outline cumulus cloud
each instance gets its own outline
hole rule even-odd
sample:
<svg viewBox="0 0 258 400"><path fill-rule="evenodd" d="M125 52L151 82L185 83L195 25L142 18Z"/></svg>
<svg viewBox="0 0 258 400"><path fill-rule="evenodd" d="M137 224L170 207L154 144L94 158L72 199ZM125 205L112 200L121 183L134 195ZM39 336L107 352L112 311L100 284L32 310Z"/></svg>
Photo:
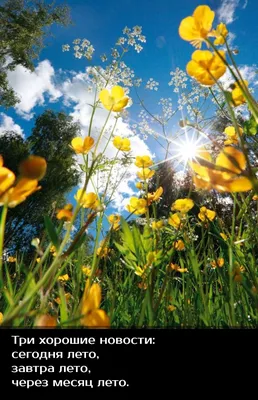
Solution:
<svg viewBox="0 0 258 400"><path fill-rule="evenodd" d="M20 101L15 108L17 113L24 118L28 120L33 117L33 108L38 105L44 105L46 96L50 102L54 102L63 95L56 86L54 82L55 73L54 69L49 60L45 60L40 62L33 72L20 65L16 67L14 71L8 71L8 80L10 85L19 96Z"/></svg>
<svg viewBox="0 0 258 400"><path fill-rule="evenodd" d="M241 65L240 67L239 65L239 70L243 79L247 80L249 82L249 86L256 86L258 83L258 75L257 73L258 69L256 65ZM234 79L233 79L229 70L227 70L225 74L220 78L220 81L225 89L227 89L230 84L234 82Z"/></svg>
<svg viewBox="0 0 258 400"><path fill-rule="evenodd" d="M237 8L240 4L240 0L222 0L222 4L221 5L217 11L218 17L219 20L227 24L231 24L235 19L235 13Z"/></svg>
<svg viewBox="0 0 258 400"><path fill-rule="evenodd" d="M13 131L20 135L20 136L24 137L23 130L19 125L14 122L13 118L12 118L8 116L4 113L0 113L0 118L1 122L0 129L0 136L4 135L6 131Z"/></svg>
<svg viewBox="0 0 258 400"><path fill-rule="evenodd" d="M88 74L80 72L76 75L73 75L70 79L66 79L61 88L64 98L64 104L72 108L71 114L75 120L80 124L83 135L87 135L92 111L91 105L94 101L95 88L93 86L89 92ZM112 205L120 211L122 211L128 202L128 197L136 194L134 183L136 179L136 173L137 169L134 165L124 166L120 163L113 167L110 187L107 191L108 196L112 196L113 201ZM148 148L147 143L132 131L129 124L119 117L113 134L115 136L128 137L131 142L131 155L134 157L138 155L148 155L153 156ZM102 139L99 144L98 149L98 153L103 152L108 159L114 159L117 153L117 149L113 146L112 141L108 142L108 139L116 121L115 116L111 115L105 129ZM108 115L108 111L100 106L96 110L93 122L91 135L97 140L105 123L106 119ZM93 184L89 185L88 190L94 191L94 186L99 193L105 191L105 185L110 171L102 171L94 177ZM112 185L119 185L112 195ZM122 159L122 152L117 156Z"/></svg>

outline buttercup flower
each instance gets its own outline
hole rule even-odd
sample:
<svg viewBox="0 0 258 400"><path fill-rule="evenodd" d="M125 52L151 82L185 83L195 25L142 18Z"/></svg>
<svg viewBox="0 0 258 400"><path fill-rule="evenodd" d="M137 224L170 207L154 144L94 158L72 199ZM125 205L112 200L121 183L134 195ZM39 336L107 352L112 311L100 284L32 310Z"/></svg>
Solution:
<svg viewBox="0 0 258 400"><path fill-rule="evenodd" d="M119 150L126 152L131 150L130 144L130 140L127 138L122 139L121 137L117 136L115 136L113 140L113 145Z"/></svg>
<svg viewBox="0 0 258 400"><path fill-rule="evenodd" d="M186 199L178 199L172 204L171 209L172 210L174 210L182 212L184 214L186 213L194 207L194 203L192 199L184 198Z"/></svg>
<svg viewBox="0 0 258 400"><path fill-rule="evenodd" d="M64 282L69 280L70 278L68 274L64 274L66 275L61 275L58 277L58 281Z"/></svg>
<svg viewBox="0 0 258 400"><path fill-rule="evenodd" d="M9 256L7 259L8 262L12 263L16 262L17 259L15 258L17 257Z"/></svg>
<svg viewBox="0 0 258 400"><path fill-rule="evenodd" d="M133 198L130 198L130 204L127 205L126 208L130 213L133 213L137 215L145 214L147 210L147 201L144 199L140 199L135 197L131 197Z"/></svg>
<svg viewBox="0 0 258 400"><path fill-rule="evenodd" d="M227 235L223 233L220 233L220 235L226 242L227 238Z"/></svg>
<svg viewBox="0 0 258 400"><path fill-rule="evenodd" d="M206 50L207 51L197 50L192 54L192 60L188 63L186 68L187 72L190 76L194 78L200 83L204 85L210 86L215 84L218 79L223 76L226 71L226 66L225 64L218 55ZM225 52L219 49L219 52L223 59L225 59Z"/></svg>
<svg viewBox="0 0 258 400"><path fill-rule="evenodd" d="M210 154L207 151L201 150L197 156L198 158L198 162L194 160L189 163L195 173L194 180L196 187L208 190L215 189L221 192L244 192L252 189L252 184L250 180L247 176L242 176L246 167L246 160L244 154L240 151L233 147L226 146L222 152L217 157L215 164L213 164ZM208 162L208 167L206 163L206 162Z"/></svg>
<svg viewBox="0 0 258 400"><path fill-rule="evenodd" d="M65 293L64 297L65 297L66 302L68 302L71 297L71 294L69 293ZM61 304L61 300L60 297L56 297L58 298L54 299L55 302L60 305Z"/></svg>
<svg viewBox="0 0 258 400"><path fill-rule="evenodd" d="M185 249L185 246L183 241L182 240L178 240L176 241L175 241L173 245L176 250L181 251Z"/></svg>
<svg viewBox="0 0 258 400"><path fill-rule="evenodd" d="M141 190L142 188L143 190L143 184L141 182L137 182L135 185L137 189Z"/></svg>
<svg viewBox="0 0 258 400"><path fill-rule="evenodd" d="M225 38L227 37L228 33L228 31L225 24L224 23L220 23L214 31L212 32L213 34L216 38L214 42L214 45L223 45L225 42Z"/></svg>
<svg viewBox="0 0 258 400"><path fill-rule="evenodd" d="M84 189L79 189L74 197L77 202L80 202L80 205L84 208L96 209L99 205L100 203L96 194L92 192L88 193L84 193L86 192L82 190Z"/></svg>
<svg viewBox="0 0 258 400"><path fill-rule="evenodd" d="M91 272L91 267L89 266L82 266L82 271L85 275L89 277L90 276L92 271Z"/></svg>
<svg viewBox="0 0 258 400"><path fill-rule="evenodd" d="M174 305L170 305L167 307L168 311L172 312L176 310L176 307Z"/></svg>
<svg viewBox="0 0 258 400"><path fill-rule="evenodd" d="M73 216L72 209L73 211L73 206L72 204L69 204L65 205L63 209L62 209L57 212L57 216L56 216L59 220L63 219L67 221L71 221Z"/></svg>
<svg viewBox="0 0 258 400"><path fill-rule="evenodd" d="M48 314L38 316L35 322L34 326L39 327L55 327L57 326L57 322L56 318Z"/></svg>
<svg viewBox="0 0 258 400"><path fill-rule="evenodd" d="M171 215L168 220L168 223L174 227L174 228L179 229L182 227L182 223L180 217L178 213L175 213Z"/></svg>
<svg viewBox="0 0 258 400"><path fill-rule="evenodd" d="M151 178L155 173L155 171L153 170L148 169L150 168L142 168L141 170L137 172L137 176L142 180L146 180Z"/></svg>
<svg viewBox="0 0 258 400"><path fill-rule="evenodd" d="M25 160L20 163L19 167L19 171L21 175L22 176L32 180L40 180L45 176L47 167L47 164L45 159L39 156L31 155Z"/></svg>
<svg viewBox="0 0 258 400"><path fill-rule="evenodd" d="M182 268L177 264L175 264L171 263L170 266L171 270L173 270L177 272L183 273L188 272L188 269L186 268Z"/></svg>
<svg viewBox="0 0 258 400"><path fill-rule="evenodd" d="M148 193L147 196L147 202L149 206L152 202L157 201L159 200L163 193L163 189L164 188L160 187L156 191L152 193Z"/></svg>
<svg viewBox="0 0 258 400"><path fill-rule="evenodd" d="M185 40L190 42L194 47L201 48L202 42L206 40L207 37L212 35L211 33L212 25L215 15L214 11L211 10L209 6L203 5L199 5L195 10L192 16L187 17L181 21L179 28L179 34L181 38Z"/></svg>
<svg viewBox="0 0 258 400"><path fill-rule="evenodd" d="M101 102L106 109L110 111L111 110L115 112L119 112L123 110L127 105L129 100L129 97L125 96L124 89L120 86L115 86L111 89L110 93L107 89L103 89L100 93L99 97Z"/></svg>
<svg viewBox="0 0 258 400"><path fill-rule="evenodd" d="M236 130L234 126L229 126L225 128L224 132L225 134L228 138L225 142L224 140L224 145L238 144L238 136ZM243 134L243 130L240 126L238 129L241 136Z"/></svg>
<svg viewBox="0 0 258 400"><path fill-rule="evenodd" d="M107 247L100 246L97 250L96 254L99 256L101 257L99 258L106 258L110 252L110 249Z"/></svg>
<svg viewBox="0 0 258 400"><path fill-rule="evenodd" d="M82 316L81 321L82 326L95 327L110 327L110 321L105 311L100 309L101 297L101 289L98 283L93 283L91 287L89 285L89 280L87 280L82 300L81 311Z"/></svg>
<svg viewBox="0 0 258 400"><path fill-rule="evenodd" d="M214 269L218 267L220 268L223 267L224 263L224 258L219 258L216 260L211 261L211 267Z"/></svg>
<svg viewBox="0 0 258 400"><path fill-rule="evenodd" d="M3 314L0 312L0 324L1 324L4 318Z"/></svg>
<svg viewBox="0 0 258 400"><path fill-rule="evenodd" d="M15 174L10 170L4 167L3 166L3 159L1 155L0 156L0 196L12 186L15 180Z"/></svg>
<svg viewBox="0 0 258 400"><path fill-rule="evenodd" d="M208 209L204 206L200 208L200 213L198 215L199 219L203 221L203 222L208 220L213 221L216 216L216 212Z"/></svg>
<svg viewBox="0 0 258 400"><path fill-rule="evenodd" d="M147 168L153 165L153 162L149 156L136 156L136 158L135 165L139 168Z"/></svg>
<svg viewBox="0 0 258 400"><path fill-rule="evenodd" d="M111 214L108 218L109 223L112 225L112 229L116 230L118 229L120 225L119 224L121 217L122 216L118 215Z"/></svg>
<svg viewBox="0 0 258 400"><path fill-rule="evenodd" d="M74 138L71 142L71 145L76 154L87 154L91 149L94 145L94 140L92 137L88 136L83 140L82 138L78 137Z"/></svg>
<svg viewBox="0 0 258 400"><path fill-rule="evenodd" d="M41 186L38 186L38 181L34 179L25 178L25 177L20 179L16 185L16 186L12 187L0 197L0 205L6 204L11 208L15 207L22 202L25 201L28 196L41 189Z"/></svg>
<svg viewBox="0 0 258 400"><path fill-rule="evenodd" d="M232 86L231 84L232 90L232 94L231 92L233 104L236 107L246 102L245 97L244 97L241 89L238 83L236 81ZM245 80L243 81L246 87L248 87L248 82L249 81ZM243 87L243 82L242 85Z"/></svg>
<svg viewBox="0 0 258 400"><path fill-rule="evenodd" d="M161 219L160 221L153 221L151 225L152 229L157 230L163 229L162 228L164 225L164 223Z"/></svg>

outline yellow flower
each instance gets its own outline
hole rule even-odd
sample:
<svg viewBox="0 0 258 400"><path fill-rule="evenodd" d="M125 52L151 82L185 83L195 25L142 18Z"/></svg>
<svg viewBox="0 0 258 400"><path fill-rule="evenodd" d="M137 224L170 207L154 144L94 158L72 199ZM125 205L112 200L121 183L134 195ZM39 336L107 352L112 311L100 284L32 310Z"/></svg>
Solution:
<svg viewBox="0 0 258 400"><path fill-rule="evenodd" d="M170 305L167 307L168 311L172 312L176 310L176 307L174 305Z"/></svg>
<svg viewBox="0 0 258 400"><path fill-rule="evenodd" d="M140 281L142 282L138 283L138 288L145 290L147 289L147 283L143 281Z"/></svg>
<svg viewBox="0 0 258 400"><path fill-rule="evenodd" d="M163 229L161 228L164 226L164 222L161 220L159 221L153 221L151 225L152 227L152 229L157 230Z"/></svg>
<svg viewBox="0 0 258 400"><path fill-rule="evenodd" d="M38 186L38 181L27 178L26 178L25 177L20 179L16 185L16 186L12 187L0 197L0 205L6 204L11 208L15 207L22 202L25 201L28 196L41 189L41 186Z"/></svg>
<svg viewBox="0 0 258 400"><path fill-rule="evenodd" d="M145 214L147 210L147 201L144 199L139 199L135 197L131 197L133 198L130 198L130 204L127 205L126 208L130 213L133 213L137 215Z"/></svg>
<svg viewBox="0 0 258 400"><path fill-rule="evenodd" d="M129 100L129 97L125 96L124 89L120 86L114 86L111 90L111 92L106 89L103 89L100 93L99 98L101 102L106 109L110 111L119 112L123 110L127 105Z"/></svg>
<svg viewBox="0 0 258 400"><path fill-rule="evenodd" d="M35 322L34 326L39 327L55 327L57 326L57 322L56 318L48 314L38 316Z"/></svg>
<svg viewBox="0 0 258 400"><path fill-rule="evenodd" d="M236 82L231 86L233 89L231 94L232 96L233 105L236 107L246 102L245 97L244 97L241 89L238 83ZM243 86L243 82L246 87L248 87L248 82L247 80L243 80L245 81L241 82L241 86Z"/></svg>
<svg viewBox="0 0 258 400"><path fill-rule="evenodd" d="M194 203L193 200L186 198L184 199L178 199L172 204L171 209L172 210L174 210L182 212L184 214L186 213L194 207Z"/></svg>
<svg viewBox="0 0 258 400"><path fill-rule="evenodd" d="M181 38L185 40L190 42L194 47L201 48L202 43L207 37L211 35L212 24L215 16L215 13L208 6L204 5L199 5L195 10L192 16L187 17L181 21L179 28L179 34Z"/></svg>
<svg viewBox="0 0 258 400"><path fill-rule="evenodd" d="M47 167L47 164L45 159L39 156L30 155L26 160L22 161L20 165L19 166L19 171L21 175L22 176L32 180L40 180L45 176Z"/></svg>
<svg viewBox="0 0 258 400"><path fill-rule="evenodd" d="M240 151L233 147L226 146L222 152L217 157L215 164L212 163L211 157L208 152L203 151L198 154L198 161L193 161L189 163L195 173L194 180L196 187L208 190L215 189L221 192L244 192L252 189L252 184L249 178L242 175L246 167L246 160L244 154Z"/></svg>
<svg viewBox="0 0 258 400"><path fill-rule="evenodd" d="M97 255L101 257L99 258L106 258L108 255L110 251L111 250L107 247L104 247L100 246L97 250Z"/></svg>
<svg viewBox="0 0 258 400"><path fill-rule="evenodd" d="M146 259L147 257L147 265L150 265L154 263L152 262L155 262L157 258L157 253L154 251L150 252L148 252Z"/></svg>
<svg viewBox="0 0 258 400"><path fill-rule="evenodd" d="M88 154L88 153L94 145L94 140L92 137L88 136L83 140L83 138L79 137L74 138L71 142L71 145L76 154Z"/></svg>
<svg viewBox="0 0 258 400"><path fill-rule="evenodd" d="M110 321L105 311L100 309L101 297L101 289L98 283L94 283L90 288L89 284L89 280L87 280L82 300L81 312L83 316L81 319L81 323L83 326L94 327L110 327Z"/></svg>
<svg viewBox="0 0 258 400"><path fill-rule="evenodd" d="M63 219L67 221L71 221L73 216L73 213L70 211L63 209L61 210L59 210L57 214L57 219L59 220Z"/></svg>
<svg viewBox="0 0 258 400"><path fill-rule="evenodd" d="M226 242L227 238L227 235L223 233L220 233L220 235Z"/></svg>
<svg viewBox="0 0 258 400"><path fill-rule="evenodd" d="M137 189L142 190L143 188L143 184L141 182L137 182L135 185Z"/></svg>
<svg viewBox="0 0 258 400"><path fill-rule="evenodd" d="M3 159L1 155L0 156L0 198L13 184L15 180L15 174L10 170L4 167L3 166Z"/></svg>
<svg viewBox="0 0 258 400"><path fill-rule="evenodd" d="M183 241L182 240L178 240L174 242L174 245L173 245L176 250L180 251L185 249L185 246Z"/></svg>
<svg viewBox="0 0 258 400"><path fill-rule="evenodd" d="M180 217L178 213L175 213L171 215L168 220L168 223L172 226L177 229L180 229L182 227L182 223Z"/></svg>
<svg viewBox="0 0 258 400"><path fill-rule="evenodd" d="M37 264L38 263L42 260L41 259L39 256L36 260Z"/></svg>
<svg viewBox="0 0 258 400"><path fill-rule="evenodd" d="M144 274L147 268L147 266L144 266L142 269L140 266L136 266L135 270L135 274L138 276L142 277Z"/></svg>
<svg viewBox="0 0 258 400"><path fill-rule="evenodd" d="M170 266L171 269L177 272L183 273L188 272L188 269L186 268L182 268L177 264L175 264L171 263ZM177 250L182 250L185 248L183 247L184 248L180 248ZM182 240L181 242L183 243Z"/></svg>
<svg viewBox="0 0 258 400"><path fill-rule="evenodd" d="M65 297L64 295L66 302L68 302L71 297L71 294L69 293L65 293ZM60 297L56 297L58 298L54 299L55 302L60 305L61 304L61 300Z"/></svg>
<svg viewBox="0 0 258 400"><path fill-rule="evenodd" d="M153 162L149 156L136 156L136 158L135 165L139 168L147 168L153 165Z"/></svg>
<svg viewBox="0 0 258 400"><path fill-rule="evenodd" d="M219 268L223 267L224 263L224 258L219 258L216 260L211 261L211 265L213 269L217 268L218 266Z"/></svg>
<svg viewBox="0 0 258 400"><path fill-rule="evenodd" d="M224 23L220 23L214 31L212 32L216 38L214 42L214 45L222 45L226 42L225 41L226 36L227 38L228 32L226 25Z"/></svg>
<svg viewBox="0 0 258 400"><path fill-rule="evenodd" d="M161 187L159 187L156 192L150 193L147 194L147 202L149 206L152 202L157 201L159 200L163 193L163 188Z"/></svg>
<svg viewBox="0 0 258 400"><path fill-rule="evenodd" d="M113 140L113 145L119 150L126 152L131 150L131 144L129 139L127 138L122 139L121 137L117 136L115 136Z"/></svg>
<svg viewBox="0 0 258 400"><path fill-rule="evenodd" d="M224 132L227 136L228 138L224 143L224 145L238 144L238 136L236 130L234 126L229 126L225 128ZM243 132L243 130L240 126L238 129L240 135L242 136Z"/></svg>
<svg viewBox="0 0 258 400"><path fill-rule="evenodd" d="M84 208L97 209L100 204L99 199L98 201L98 196L94 193L93 192L87 193L82 189L79 189L74 197L77 202L80 202L80 205Z"/></svg>
<svg viewBox="0 0 258 400"><path fill-rule="evenodd" d="M235 262L234 265L233 272L232 270L233 276L233 278L235 282L241 283L243 279L242 273L245 271L245 267L242 265L240 266L238 262Z"/></svg>
<svg viewBox="0 0 258 400"><path fill-rule="evenodd" d="M50 252L53 253L57 252L56 251L56 248L53 244L50 248Z"/></svg>
<svg viewBox="0 0 258 400"><path fill-rule="evenodd" d="M151 178L155 173L155 171L153 170L148 169L150 168L142 168L141 170L137 172L137 176L142 180L146 181L146 180Z"/></svg>
<svg viewBox="0 0 258 400"><path fill-rule="evenodd" d="M254 195L252 198L252 200L257 201L258 199L258 195Z"/></svg>
<svg viewBox="0 0 258 400"><path fill-rule="evenodd" d="M11 256L10 255L7 259L8 262L13 263L17 261L16 257Z"/></svg>
<svg viewBox="0 0 258 400"><path fill-rule="evenodd" d="M58 281L64 282L69 280L70 278L68 274L64 274L66 275L61 275L58 277Z"/></svg>
<svg viewBox="0 0 258 400"><path fill-rule="evenodd" d="M186 68L187 72L190 76L194 78L200 83L204 85L210 86L215 84L218 79L223 76L226 71L226 66L225 64L218 55L211 52L207 50L203 51L201 50L196 50L192 55L192 60L188 63ZM222 58L225 59L225 52L221 50L218 50Z"/></svg>
<svg viewBox="0 0 258 400"><path fill-rule="evenodd" d="M89 277L90 276L92 271L91 270L90 266L82 266L82 271L85 275Z"/></svg>
<svg viewBox="0 0 258 400"><path fill-rule="evenodd" d="M116 230L119 229L119 224L121 217L122 216L118 215L111 214L108 218L109 223L112 225L112 229Z"/></svg>
<svg viewBox="0 0 258 400"><path fill-rule="evenodd" d="M201 207L200 209L200 213L198 215L199 219L203 221L204 222L208 220L213 221L213 220L216 216L216 212L208 209L205 207Z"/></svg>
<svg viewBox="0 0 258 400"><path fill-rule="evenodd" d="M4 318L3 314L0 312L0 324L1 324Z"/></svg>

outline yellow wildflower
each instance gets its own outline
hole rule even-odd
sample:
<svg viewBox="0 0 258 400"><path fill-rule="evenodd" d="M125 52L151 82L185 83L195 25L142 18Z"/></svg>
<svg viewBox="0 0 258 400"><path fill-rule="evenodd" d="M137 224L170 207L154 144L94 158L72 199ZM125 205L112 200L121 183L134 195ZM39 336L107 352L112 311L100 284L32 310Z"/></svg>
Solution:
<svg viewBox="0 0 258 400"><path fill-rule="evenodd" d="M193 160L189 164L195 173L194 180L195 185L199 188L208 190L215 189L221 192L244 192L252 189L252 183L248 177L241 175L244 171L246 167L246 160L244 154L240 151L233 147L226 146L222 152L218 156L214 165L212 162L211 157L208 152L203 151L198 154L198 161Z"/></svg>
<svg viewBox="0 0 258 400"><path fill-rule="evenodd" d="M146 282L142 281L139 283L138 284L138 288L145 290L146 290L148 286Z"/></svg>
<svg viewBox="0 0 258 400"><path fill-rule="evenodd" d="M37 264L38 263L42 260L41 259L39 256L36 260Z"/></svg>
<svg viewBox="0 0 258 400"><path fill-rule="evenodd" d="M70 300L71 296L71 294L69 293L65 293L64 297L65 297L66 302L68 302ZM61 300L60 297L56 297L58 298L54 299L55 302L60 305L61 304Z"/></svg>
<svg viewBox="0 0 258 400"><path fill-rule="evenodd" d="M199 219L204 222L208 220L213 221L213 220L216 216L216 212L208 209L204 206L200 208L200 213L198 215Z"/></svg>
<svg viewBox="0 0 258 400"><path fill-rule="evenodd" d="M139 168L147 168L153 165L153 162L149 156L136 156L136 158L135 165Z"/></svg>
<svg viewBox="0 0 258 400"><path fill-rule="evenodd" d="M123 110L127 105L129 100L129 97L125 96L124 89L120 86L114 86L110 91L106 89L103 89L100 93L99 98L101 102L106 109L110 111L119 112Z"/></svg>
<svg viewBox="0 0 258 400"><path fill-rule="evenodd" d="M58 281L64 282L69 280L70 278L68 274L64 274L66 275L61 275L58 277Z"/></svg>
<svg viewBox="0 0 258 400"><path fill-rule="evenodd" d="M227 235L223 233L220 233L220 235L226 242L227 238Z"/></svg>
<svg viewBox="0 0 258 400"><path fill-rule="evenodd" d="M173 245L176 250L180 251L185 249L185 246L183 241L182 240L178 240L176 241L175 241Z"/></svg>
<svg viewBox="0 0 258 400"><path fill-rule="evenodd" d="M216 38L214 42L214 45L222 45L226 42L225 41L226 36L227 38L228 32L226 25L224 23L220 23L214 31L212 32Z"/></svg>
<svg viewBox="0 0 258 400"><path fill-rule="evenodd" d="M172 204L171 209L172 210L174 210L182 212L184 214L186 213L194 207L194 203L193 200L186 198L184 199L178 199Z"/></svg>
<svg viewBox="0 0 258 400"><path fill-rule="evenodd" d="M178 213L175 213L171 215L168 220L168 223L175 228L178 229L182 228L182 223L180 217Z"/></svg>
<svg viewBox="0 0 258 400"><path fill-rule="evenodd" d="M90 266L82 266L82 271L85 275L89 277L90 275L91 277L91 273L92 271Z"/></svg>
<svg viewBox="0 0 258 400"><path fill-rule="evenodd" d="M163 188L161 187L159 187L156 191L152 193L148 193L147 196L147 202L149 206L152 202L157 201L159 200L163 193Z"/></svg>
<svg viewBox="0 0 258 400"><path fill-rule="evenodd" d="M226 134L228 138L224 143L225 145L238 144L238 136L236 130L234 126L229 126L224 129L225 136ZM238 129L240 135L244 134L243 133L243 130L240 126Z"/></svg>
<svg viewBox="0 0 258 400"><path fill-rule="evenodd" d="M150 168L142 168L141 170L137 172L137 175L140 179L145 181L151 178L155 173L155 171L153 170L148 169Z"/></svg>
<svg viewBox="0 0 258 400"><path fill-rule="evenodd" d="M88 136L83 139L84 138L78 137L74 138L71 142L71 146L77 155L78 154L88 154L91 149L94 145L94 140L92 137Z"/></svg>
<svg viewBox="0 0 258 400"><path fill-rule="evenodd" d="M137 189L142 190L143 188L143 184L141 182L137 182L135 185Z"/></svg>
<svg viewBox="0 0 258 400"><path fill-rule="evenodd" d="M131 150L131 144L129 139L127 138L122 139L121 137L117 136L115 136L113 140L113 144L117 149L122 151L127 152Z"/></svg>
<svg viewBox="0 0 258 400"><path fill-rule="evenodd" d="M7 168L3 167L3 159L1 155L0 156L0 198L13 184L15 180L15 175L12 171Z"/></svg>
<svg viewBox="0 0 258 400"><path fill-rule="evenodd" d="M182 20L179 29L179 34L181 38L185 40L190 42L194 47L201 48L202 42L206 40L207 37L211 35L212 24L215 16L215 13L208 6L204 5L199 5L195 10L192 16L187 17Z"/></svg>
<svg viewBox="0 0 258 400"><path fill-rule="evenodd" d="M130 204L127 205L126 208L130 213L133 213L137 215L145 214L147 210L147 201L144 199L140 199L135 197L131 197L133 198L130 198Z"/></svg>
<svg viewBox="0 0 258 400"><path fill-rule="evenodd" d="M40 180L44 177L46 173L47 165L46 160L40 156L30 155L29 157L20 163L19 167L19 171L21 175L22 176L29 179L34 180Z"/></svg>
<svg viewBox="0 0 258 400"><path fill-rule="evenodd" d="M140 266L136 266L135 270L135 274L141 277L143 276L147 268L147 266L144 266L142 269Z"/></svg>
<svg viewBox="0 0 258 400"><path fill-rule="evenodd" d="M56 317L54 317L48 314L47 314L37 317L34 326L39 327L56 327L57 325L57 321Z"/></svg>
<svg viewBox="0 0 258 400"><path fill-rule="evenodd" d="M238 83L236 81L232 86L231 84L232 90L232 97L233 105L236 107L246 102L245 98L241 89ZM243 86L248 87L248 82L247 80L245 80L242 82L241 83L242 88Z"/></svg>
<svg viewBox="0 0 258 400"><path fill-rule="evenodd" d="M182 268L177 264L175 264L171 263L170 266L171 269L177 272L183 273L188 272L188 269L186 268Z"/></svg>
<svg viewBox="0 0 258 400"><path fill-rule="evenodd" d="M94 283L90 288L89 284L89 280L87 280L82 300L81 311L82 314L81 323L83 326L94 327L110 327L110 321L105 311L100 309L101 297L101 289L99 283Z"/></svg>
<svg viewBox="0 0 258 400"><path fill-rule="evenodd" d="M11 256L10 255L7 259L8 262L13 263L17 261L16 257Z"/></svg>
<svg viewBox="0 0 258 400"><path fill-rule="evenodd" d="M152 229L157 230L163 229L161 228L164 226L164 222L161 220L159 221L153 221L151 225L152 227Z"/></svg>
<svg viewBox="0 0 258 400"><path fill-rule="evenodd" d="M0 197L0 205L6 204L11 208L15 207L22 202L25 201L28 196L41 189L41 186L38 186L38 182L39 181L23 177L25 178L20 179L16 185L16 186L12 187L7 191ZM0 173L1 175L1 170Z"/></svg>
<svg viewBox="0 0 258 400"><path fill-rule="evenodd" d="M99 207L100 203L98 199L98 196L94 193L93 192L87 193L82 189L79 189L74 197L78 203L79 201L80 203L80 205L84 208L96 209Z"/></svg>
<svg viewBox="0 0 258 400"><path fill-rule="evenodd" d="M0 326L4 318L3 314L0 312Z"/></svg>
<svg viewBox="0 0 258 400"><path fill-rule="evenodd" d="M72 209L73 211L73 207L72 204L66 204L63 209L59 210L58 209L57 216L56 216L58 220L59 220L63 219L67 221L71 221L73 216Z"/></svg>
<svg viewBox="0 0 258 400"><path fill-rule="evenodd" d="M119 225L121 217L122 216L118 215L110 214L112 215L108 216L108 220L111 225L112 225L112 229L116 230L119 229Z"/></svg>
<svg viewBox="0 0 258 400"><path fill-rule="evenodd" d="M224 258L219 258L216 260L211 261L211 263L210 263L213 269L217 268L218 266L219 268L223 267L224 263Z"/></svg>
<svg viewBox="0 0 258 400"><path fill-rule="evenodd" d="M187 65L186 69L188 74L192 77L196 79L200 84L209 86L214 85L219 78L225 74L226 70L226 66L224 61L219 57L221 56L225 60L225 51L219 50L220 55L211 52L207 50L204 51L200 50L196 50L192 55L192 59Z"/></svg>
<svg viewBox="0 0 258 400"><path fill-rule="evenodd" d="M170 305L167 307L168 311L172 312L176 310L176 307L174 305Z"/></svg>
<svg viewBox="0 0 258 400"><path fill-rule="evenodd" d="M99 257L100 255L100 258L106 258L110 252L110 249L107 247L100 246L97 250L97 252L96 252Z"/></svg>

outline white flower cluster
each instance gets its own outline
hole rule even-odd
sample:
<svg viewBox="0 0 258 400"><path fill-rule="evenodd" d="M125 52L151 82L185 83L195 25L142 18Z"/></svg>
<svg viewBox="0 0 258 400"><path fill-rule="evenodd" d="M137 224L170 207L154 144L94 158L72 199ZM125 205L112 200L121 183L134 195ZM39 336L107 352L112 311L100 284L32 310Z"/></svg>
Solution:
<svg viewBox="0 0 258 400"><path fill-rule="evenodd" d="M146 86L145 87L146 89L153 90L157 91L158 90L159 82L156 81L152 78L150 78L147 82Z"/></svg>
<svg viewBox="0 0 258 400"><path fill-rule="evenodd" d="M80 38L73 40L73 44L74 56L79 59L80 59L83 57L88 58L86 59L91 60L94 52L95 50L92 44L91 44L89 40L85 39L78 39ZM70 49L70 45L68 44L66 44L62 46L62 50L65 51L69 51Z"/></svg>
<svg viewBox="0 0 258 400"><path fill-rule="evenodd" d="M168 84L170 86L174 86L174 92L177 93L179 92L179 88L183 88L182 89L186 88L186 83L188 80L187 74L184 71L177 67L175 71L171 71L170 74L172 78Z"/></svg>
<svg viewBox="0 0 258 400"><path fill-rule="evenodd" d="M162 118L161 118L164 123L165 123L173 116L172 103L172 99L170 98L161 98L159 102L158 103L162 108Z"/></svg>
<svg viewBox="0 0 258 400"><path fill-rule="evenodd" d="M119 38L116 43L116 45L121 46L124 50L128 50L128 46L133 47L136 52L139 53L143 50L143 48L140 43L144 43L146 42L146 38L142 33L142 27L138 26L134 26L132 29L127 27L126 26L123 30L123 34L126 36L119 37Z"/></svg>

